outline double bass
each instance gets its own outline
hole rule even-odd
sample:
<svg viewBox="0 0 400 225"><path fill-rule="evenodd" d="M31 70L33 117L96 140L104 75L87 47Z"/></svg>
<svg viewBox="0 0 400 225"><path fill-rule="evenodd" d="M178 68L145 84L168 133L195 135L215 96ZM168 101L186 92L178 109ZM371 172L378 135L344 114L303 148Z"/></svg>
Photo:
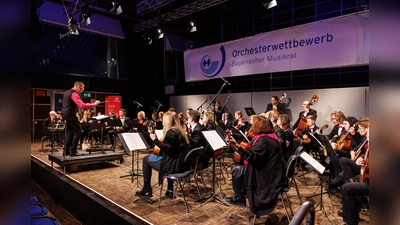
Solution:
<svg viewBox="0 0 400 225"><path fill-rule="evenodd" d="M283 93L281 97L279 99L276 104L276 107L279 103L283 102L281 101L284 100L286 97L287 96L286 93ZM277 107L274 109L273 109L276 114L279 115L280 114L277 108Z"/></svg>
<svg viewBox="0 0 400 225"><path fill-rule="evenodd" d="M299 140L300 139L302 138L298 137L298 133L305 129L305 128L307 125L307 120L305 116L303 114L301 117L298 125L295 132L295 139ZM314 94L307 105L305 106L308 108L310 108L312 104L313 105L319 100L319 96L315 94Z"/></svg>

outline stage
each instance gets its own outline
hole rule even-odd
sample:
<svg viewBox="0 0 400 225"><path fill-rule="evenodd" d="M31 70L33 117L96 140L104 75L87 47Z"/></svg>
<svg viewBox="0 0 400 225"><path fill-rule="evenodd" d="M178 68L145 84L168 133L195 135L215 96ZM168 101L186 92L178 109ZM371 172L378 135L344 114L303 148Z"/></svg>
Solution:
<svg viewBox="0 0 400 225"><path fill-rule="evenodd" d="M41 143L38 141L31 144L31 162L35 165L31 177L59 204L63 206L87 224L92 224L89 218L98 216L103 211L91 208L82 203L85 195L89 200L95 196L102 205L108 205L109 213L114 213L125 220L136 218L144 224L248 224L248 212L237 214L230 219L231 213L235 213L240 209L232 205L226 206L217 201L213 200L203 205L199 202L194 202L199 197L192 178L190 185L185 185L185 191L189 209L189 213L186 212L182 197L178 196L173 199L166 199L163 192L161 198L161 205L158 209L159 187L157 183L158 173L153 170L152 177L153 195L152 200L157 201L153 204L138 198L133 194L142 188L143 176L134 177L133 182L131 176L120 178L125 175L129 175L132 169L132 156L125 153L117 147L115 159L84 162L96 159L85 157L107 157L101 152L94 152L90 154L83 151L78 151L86 155L70 157L72 161L60 161L61 151L51 154L49 147L46 147L45 151L41 151ZM218 182L215 186L216 193L221 200L233 195L230 167L233 158L226 157L225 162L229 176L228 178L225 169L216 168L216 178ZM306 197L320 192L317 173L311 172L305 175L306 183L305 185L303 177L295 177L303 201L312 200L317 205L320 201L319 196L308 199ZM335 196L329 198L327 194L323 194L323 204L328 217L335 224L343 224L342 218L336 214L341 207L341 199ZM257 219L256 224L288 224L283 204L279 201L275 209L269 216L267 222L265 215ZM293 185L288 194L294 213L298 210L300 203ZM142 158L150 152L144 150L139 152L138 162L134 157L134 171L138 170L141 174ZM327 218L323 213L316 211L316 224L330 224ZM209 196L211 188L211 167L205 173L206 188ZM362 220L359 224L369 224L369 213L363 211L359 214ZM86 194L81 197L65 196L66 193L77 193L81 185ZM68 189L62 190L67 182L69 188L77 188L73 191ZM202 184L199 183L201 194L205 196ZM105 155L114 157L111 152L106 152ZM47 173L53 173L52 179L48 177ZM61 180L59 185L55 185L57 179ZM83 204L86 209L82 210L79 205ZM125 160L120 164L120 156ZM43 173L38 172L46 169L47 172ZM311 170L311 166L307 165L307 169ZM67 168L65 174L63 166ZM221 175L223 171L225 180ZM328 190L324 186L324 191Z"/></svg>
<svg viewBox="0 0 400 225"><path fill-rule="evenodd" d="M51 162L51 166L53 167L53 162L57 164L62 167L64 172L65 172L65 168L69 166L76 165L92 163L96 163L116 160L120 162L123 161L123 152L105 152L100 151L96 152L92 152L88 153L84 152L85 153L79 153L83 155L77 156L70 156L68 155L63 157L63 153L58 153L50 154L49 153L48 158Z"/></svg>

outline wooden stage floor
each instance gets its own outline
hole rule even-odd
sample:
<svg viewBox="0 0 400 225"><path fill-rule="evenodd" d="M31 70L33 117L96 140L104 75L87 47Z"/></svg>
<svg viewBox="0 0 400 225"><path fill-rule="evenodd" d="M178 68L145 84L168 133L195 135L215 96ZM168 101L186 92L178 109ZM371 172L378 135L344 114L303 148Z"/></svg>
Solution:
<svg viewBox="0 0 400 225"><path fill-rule="evenodd" d="M123 154L124 162L120 164L118 160L98 163L68 166L65 171L69 176L137 215L154 224L249 224L248 219L249 213L245 211L230 218L231 214L238 212L239 208L232 205L226 206L216 200L212 200L203 205L199 202L194 202L198 197L197 191L194 185L194 179L191 180L191 184L185 186L187 200L189 207L189 213L186 212L182 197L178 196L173 199L168 199L163 195L161 201L161 207L158 209L159 189L157 182L158 172L153 170L152 180L153 190L153 195L152 199L156 201L152 204L133 196L135 192L141 189L143 178L140 176L132 181L131 176L120 178L121 176L128 175L132 169L132 156L127 154ZM320 205L316 209L316 224L329 224L329 220L334 224L343 224L342 217L338 216L337 212L341 207L341 199L333 194L330 199L328 194L323 194L322 201L327 217L320 210ZM221 185L215 185L216 194L220 199L224 199L233 195L232 185L230 172L231 158L225 158L226 170L222 169L225 179L221 176L221 171L219 167L216 168L216 176L217 180ZM299 177L300 173L296 176L296 181L303 201L307 200L306 196L310 196L320 193L320 187L318 183L318 175L314 172L310 172L303 177ZM264 216L256 219L256 224L289 224L282 203L279 201L275 209L268 217ZM51 154L49 146L45 146L44 152L41 149L41 141L35 141L31 143L31 154L45 162L50 166L49 154ZM294 213L298 210L300 203L294 186L293 185L288 194ZM205 174L205 181L208 192L210 195L212 177L211 174L211 167ZM369 212L362 211L360 214L361 220L360 224L369 224ZM146 150L139 152L139 173L141 173L141 168L142 158L149 153ZM320 203L320 196L308 198L316 205ZM63 170L58 164L54 163L54 168L63 171ZM137 168L136 159L134 162L134 170L136 173ZM115 152L123 152L118 147ZM60 149L53 153L62 153ZM311 169L311 165L307 165L307 169ZM324 184L323 191L327 191ZM203 197L205 194L201 188ZM167 186L165 180L164 188Z"/></svg>

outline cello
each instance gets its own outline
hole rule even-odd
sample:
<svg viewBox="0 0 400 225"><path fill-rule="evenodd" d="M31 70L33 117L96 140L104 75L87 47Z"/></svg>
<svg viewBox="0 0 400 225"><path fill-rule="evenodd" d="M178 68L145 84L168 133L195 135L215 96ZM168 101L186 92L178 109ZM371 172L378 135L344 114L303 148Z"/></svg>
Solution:
<svg viewBox="0 0 400 225"><path fill-rule="evenodd" d="M301 117L298 125L295 132L295 139L297 140L301 139L298 135L298 133L305 129L305 128L307 125L307 120L303 113L303 115ZM309 102L306 106L308 108L310 108L312 104L313 105L319 100L319 96L315 94L314 94Z"/></svg>

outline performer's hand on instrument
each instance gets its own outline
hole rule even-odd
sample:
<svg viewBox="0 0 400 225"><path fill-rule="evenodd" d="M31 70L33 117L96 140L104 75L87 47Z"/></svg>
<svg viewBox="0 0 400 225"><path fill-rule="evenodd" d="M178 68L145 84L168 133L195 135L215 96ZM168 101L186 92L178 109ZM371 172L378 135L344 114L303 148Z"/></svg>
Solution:
<svg viewBox="0 0 400 225"><path fill-rule="evenodd" d="M337 144L335 143L331 143L332 148L335 149L337 148Z"/></svg>
<svg viewBox="0 0 400 225"><path fill-rule="evenodd" d="M153 140L157 139L157 135L154 133L150 133L149 135L152 140L155 141Z"/></svg>
<svg viewBox="0 0 400 225"><path fill-rule="evenodd" d="M235 139L231 136L226 136L225 141L230 145L235 146L237 143Z"/></svg>
<svg viewBox="0 0 400 225"><path fill-rule="evenodd" d="M356 164L360 166L364 166L364 159L360 157L360 159L359 157L356 161Z"/></svg>
<svg viewBox="0 0 400 225"><path fill-rule="evenodd" d="M356 152L352 151L350 152L351 156L350 158L353 159L355 158L355 153Z"/></svg>

